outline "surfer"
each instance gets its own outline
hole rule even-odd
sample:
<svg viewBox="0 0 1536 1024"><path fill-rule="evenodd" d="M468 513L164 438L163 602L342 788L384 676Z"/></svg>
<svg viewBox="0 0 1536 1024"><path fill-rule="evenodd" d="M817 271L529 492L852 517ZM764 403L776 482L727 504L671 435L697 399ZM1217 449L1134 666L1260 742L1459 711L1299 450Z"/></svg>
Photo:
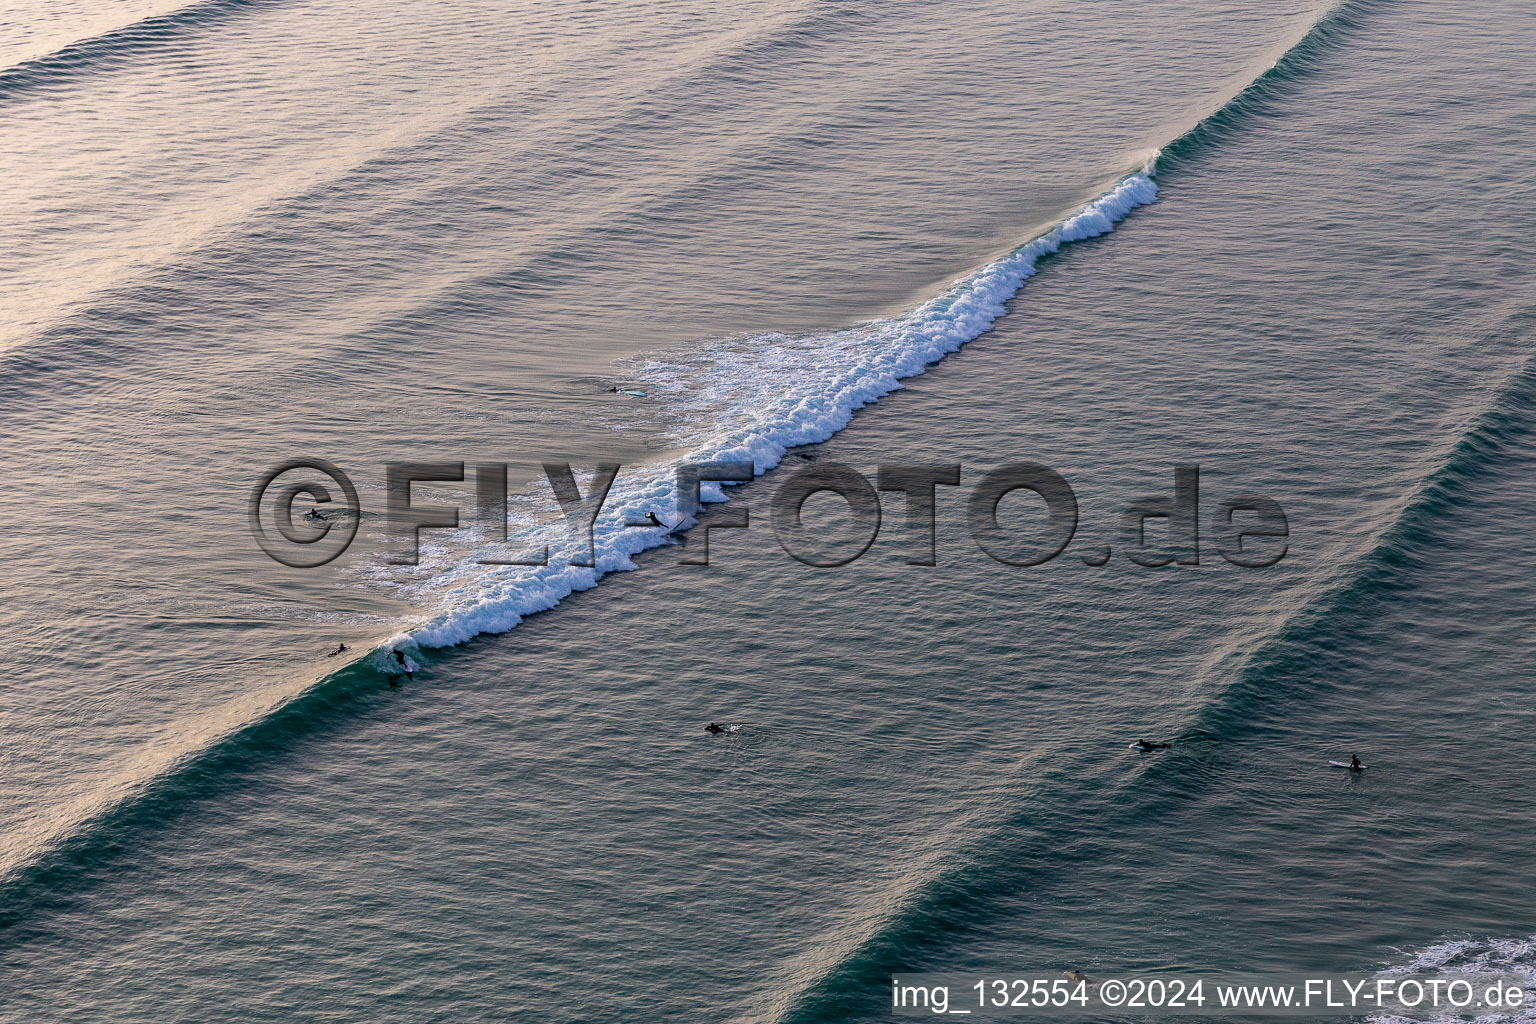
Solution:
<svg viewBox="0 0 1536 1024"><path fill-rule="evenodd" d="M327 653L326 657L334 657L351 649L343 642L338 644L337 648Z"/></svg>
<svg viewBox="0 0 1536 1024"><path fill-rule="evenodd" d="M1075 984L1080 983L1092 984L1091 980L1083 973L1075 969L1067 972L1067 976L1070 981Z"/></svg>
<svg viewBox="0 0 1536 1024"><path fill-rule="evenodd" d="M401 650L397 649L392 652L401 670L406 677L408 681L413 681L413 675L415 668L414 664L409 661ZM393 677L391 677L391 687L396 686Z"/></svg>
<svg viewBox="0 0 1536 1024"><path fill-rule="evenodd" d="M606 390L609 393L617 393L620 389L616 386L612 386Z"/></svg>
<svg viewBox="0 0 1536 1024"><path fill-rule="evenodd" d="M625 524L630 527L641 528L659 528L668 529L667 525L660 520L654 510L647 510L644 519L637 521L629 521Z"/></svg>
<svg viewBox="0 0 1536 1024"><path fill-rule="evenodd" d="M1350 770L1357 772L1362 771L1364 767L1357 755L1352 754L1349 766Z"/></svg>
<svg viewBox="0 0 1536 1024"><path fill-rule="evenodd" d="M315 508L311 508L306 514L304 518L310 521L325 521L325 517L321 514Z"/></svg>
<svg viewBox="0 0 1536 1024"><path fill-rule="evenodd" d="M726 732L726 728L712 721L705 727L706 731L713 735L717 735Z"/></svg>
<svg viewBox="0 0 1536 1024"><path fill-rule="evenodd" d="M1166 749L1171 749L1172 743L1167 742L1157 743L1153 743L1143 739L1138 739L1137 746L1143 751L1150 751Z"/></svg>

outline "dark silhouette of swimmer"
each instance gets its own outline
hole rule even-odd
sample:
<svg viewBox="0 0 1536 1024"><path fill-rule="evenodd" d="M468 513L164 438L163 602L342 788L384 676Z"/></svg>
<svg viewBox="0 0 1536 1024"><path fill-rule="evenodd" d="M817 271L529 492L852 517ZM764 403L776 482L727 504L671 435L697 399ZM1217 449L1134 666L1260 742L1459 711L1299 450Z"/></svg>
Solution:
<svg viewBox="0 0 1536 1024"><path fill-rule="evenodd" d="M648 510L645 515L645 518L639 521L629 521L626 525L631 527L650 528L668 528L666 524L661 521L653 510Z"/></svg>
<svg viewBox="0 0 1536 1024"><path fill-rule="evenodd" d="M413 681L413 672L407 662L404 653L396 648L392 653L403 673L409 681ZM391 676L391 687L397 686L397 684Z"/></svg>
<svg viewBox="0 0 1536 1024"><path fill-rule="evenodd" d="M318 509L311 508L304 518L308 520L318 521L322 521L326 518L316 510Z"/></svg>
<svg viewBox="0 0 1536 1024"><path fill-rule="evenodd" d="M607 388L608 393L617 393L620 389L616 386L611 386L608 390Z"/></svg>
<svg viewBox="0 0 1536 1024"><path fill-rule="evenodd" d="M1081 972L1075 969L1066 973L1068 978L1073 984L1082 983L1093 984L1089 978Z"/></svg>
<svg viewBox="0 0 1536 1024"><path fill-rule="evenodd" d="M1350 764L1349 766L1351 771L1361 771L1364 767L1357 755L1352 754Z"/></svg>
<svg viewBox="0 0 1536 1024"><path fill-rule="evenodd" d="M1152 743L1143 739L1138 739L1137 744L1142 751L1149 751L1167 749L1171 749L1173 743Z"/></svg>
<svg viewBox="0 0 1536 1024"><path fill-rule="evenodd" d="M327 657L334 657L349 650L348 646L344 643L339 643L337 648L327 653Z"/></svg>
<svg viewBox="0 0 1536 1024"><path fill-rule="evenodd" d="M711 722L705 727L706 731L713 735L717 735L728 731L723 727L714 722Z"/></svg>

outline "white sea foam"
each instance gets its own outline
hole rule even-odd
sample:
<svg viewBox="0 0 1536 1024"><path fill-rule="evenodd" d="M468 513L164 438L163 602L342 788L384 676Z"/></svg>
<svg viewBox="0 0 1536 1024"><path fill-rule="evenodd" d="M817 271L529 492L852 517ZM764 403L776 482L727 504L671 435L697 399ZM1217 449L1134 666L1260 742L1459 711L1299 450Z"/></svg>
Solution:
<svg viewBox="0 0 1536 1024"><path fill-rule="evenodd" d="M1156 201L1151 161L1045 233L961 279L908 314L810 337L763 335L731 340L699 351L692 360L636 363L633 376L645 380L654 400L668 402L683 423L674 438L686 454L640 467L625 467L612 489L594 529L595 565L571 566L572 534L560 523L525 530L508 547L523 552L549 545L550 565L487 567L474 562L483 551L443 571L434 582L445 600L434 617L391 640L390 647L434 648L459 644L477 635L510 631L527 615L552 608L571 593L593 587L604 574L637 568L631 556L672 541L666 531L625 526L653 509L671 525L692 526L691 502L675 493L678 466L698 462L751 462L757 475L777 466L790 448L826 440L847 425L857 410L902 387L901 383L990 329L1042 258L1068 243L1106 234L1134 208ZM700 490L704 501L726 501L721 485L705 483ZM382 669L388 648L374 654Z"/></svg>
<svg viewBox="0 0 1536 1024"><path fill-rule="evenodd" d="M1519 1009L1487 1012L1474 1018L1450 1015L1438 1016L1431 1015L1412 1018L1413 1024L1449 1024L1452 1020L1463 1024L1472 1019L1488 1024L1519 1024L1536 1020L1536 938L1521 939L1459 939L1434 944L1411 955L1406 961L1379 972L1384 978L1411 975L1476 975L1505 974L1523 979L1527 1005ZM1368 1018L1377 1024L1408 1024L1409 1018L1384 1014Z"/></svg>

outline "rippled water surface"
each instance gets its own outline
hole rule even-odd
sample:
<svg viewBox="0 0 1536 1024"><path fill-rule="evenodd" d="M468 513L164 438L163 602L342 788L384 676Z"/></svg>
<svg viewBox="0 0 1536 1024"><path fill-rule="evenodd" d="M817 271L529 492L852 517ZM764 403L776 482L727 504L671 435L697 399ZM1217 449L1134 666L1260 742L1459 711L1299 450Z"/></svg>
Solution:
<svg viewBox="0 0 1536 1024"><path fill-rule="evenodd" d="M0 443L6 475L0 695L0 1020L883 1020L892 971L1292 971L1488 965L1536 974L1531 731L1536 405L1531 270L1536 14L1518 2L1195 3L393 4L211 0L189 5L0 3ZM797 563L776 542L770 500L789 475L824 464L960 463L961 486L938 486L934 566L908 564L923 542L893 491L869 552L835 569ZM245 518L249 491L269 466L296 457L328 459L355 480L364 514L353 548L322 569L290 569L261 554ZM550 566L485 566L472 480L417 486L417 499L462 505L466 530L425 532L420 566L390 565L382 524L386 462L510 463L512 544L552 546ZM971 542L966 499L985 474L1009 462L1041 462L1071 481L1081 518L1066 551L1044 566L1004 566ZM1199 565L1134 565L1119 514L1198 463L1203 549ZM751 527L709 531L710 566L681 565L705 540L625 526L648 510L694 522L674 488L680 463L747 460L762 478L728 493ZM1278 565L1244 570L1219 557L1212 515L1226 498L1258 494L1281 502L1291 530ZM583 569L538 465L622 463ZM803 513L829 543L853 533L838 500L819 494ZM999 507L1004 527L1028 533L1042 518L1021 491ZM389 676L392 647L421 666L412 680ZM1373 767L1358 777L1326 766L1354 752ZM1155 755L1126 749L1138 736L1174 742Z"/></svg>

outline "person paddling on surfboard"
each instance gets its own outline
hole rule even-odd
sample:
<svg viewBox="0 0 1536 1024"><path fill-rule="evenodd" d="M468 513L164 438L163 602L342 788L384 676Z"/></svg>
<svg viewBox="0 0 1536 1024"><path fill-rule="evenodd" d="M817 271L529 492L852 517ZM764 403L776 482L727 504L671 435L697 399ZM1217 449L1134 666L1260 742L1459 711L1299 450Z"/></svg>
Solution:
<svg viewBox="0 0 1536 1024"><path fill-rule="evenodd" d="M327 657L333 657L350 650L344 642L338 644L337 648L327 653Z"/></svg>
<svg viewBox="0 0 1536 1024"><path fill-rule="evenodd" d="M325 517L321 514L315 508L311 508L306 514L305 519L312 521L324 521Z"/></svg>
<svg viewBox="0 0 1536 1024"><path fill-rule="evenodd" d="M707 732L713 735L717 735L727 731L725 728L712 721L705 727Z"/></svg>
<svg viewBox="0 0 1536 1024"><path fill-rule="evenodd" d="M1172 743L1165 742L1161 743L1152 743L1140 738L1137 742L1138 747L1143 751L1149 751L1167 749L1171 749Z"/></svg>

